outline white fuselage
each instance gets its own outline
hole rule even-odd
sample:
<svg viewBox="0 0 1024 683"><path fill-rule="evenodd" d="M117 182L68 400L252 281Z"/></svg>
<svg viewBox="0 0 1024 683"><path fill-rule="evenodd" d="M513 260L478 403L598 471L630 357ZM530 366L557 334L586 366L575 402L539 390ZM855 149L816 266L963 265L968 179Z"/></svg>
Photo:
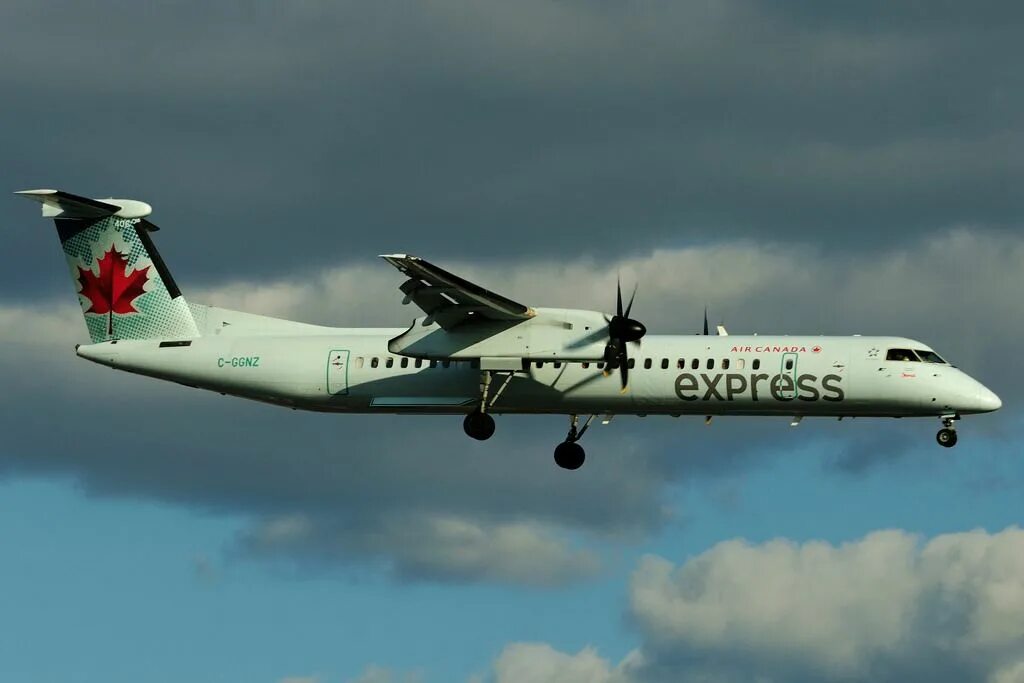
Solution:
<svg viewBox="0 0 1024 683"><path fill-rule="evenodd" d="M999 398L981 384L950 364L885 360L888 348L930 349L919 341L890 337L648 335L638 344L630 344L629 390L623 393L616 371L606 376L598 362L523 360L514 373L493 372L490 393L500 394L488 412L503 413L724 415L847 416L939 416L986 412L1000 408ZM480 404L481 369L477 360L432 361L389 353L389 341L403 333L402 329L351 329L304 326L299 329L269 329L250 335L240 331L181 340L126 340L79 346L78 355L111 367L223 393L307 410L364 413L468 413Z"/></svg>

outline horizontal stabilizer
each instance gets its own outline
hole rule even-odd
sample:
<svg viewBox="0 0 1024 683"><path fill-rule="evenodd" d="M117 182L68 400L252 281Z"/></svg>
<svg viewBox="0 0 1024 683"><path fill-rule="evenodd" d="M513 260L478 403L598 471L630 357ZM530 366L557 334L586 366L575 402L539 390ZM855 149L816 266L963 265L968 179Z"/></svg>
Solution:
<svg viewBox="0 0 1024 683"><path fill-rule="evenodd" d="M135 200L109 198L100 200L88 198L53 189L38 189L15 192L17 194L42 203L42 216L48 218L100 218L110 216L116 216L122 218L142 218L151 214L152 208L147 203Z"/></svg>

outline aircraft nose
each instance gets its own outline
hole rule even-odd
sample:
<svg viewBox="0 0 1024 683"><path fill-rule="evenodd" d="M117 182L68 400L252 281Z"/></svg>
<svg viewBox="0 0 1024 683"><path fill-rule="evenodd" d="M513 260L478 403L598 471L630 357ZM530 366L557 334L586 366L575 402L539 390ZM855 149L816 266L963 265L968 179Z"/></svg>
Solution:
<svg viewBox="0 0 1024 683"><path fill-rule="evenodd" d="M978 405L980 410L986 412L990 412L998 410L1002 407L1002 401L996 394L987 388L982 386L978 392L977 397Z"/></svg>

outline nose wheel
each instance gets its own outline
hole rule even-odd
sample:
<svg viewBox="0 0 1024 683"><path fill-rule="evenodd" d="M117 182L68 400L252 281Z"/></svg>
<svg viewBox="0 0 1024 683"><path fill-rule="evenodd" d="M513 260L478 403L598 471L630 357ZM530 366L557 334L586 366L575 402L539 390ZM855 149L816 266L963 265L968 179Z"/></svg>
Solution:
<svg viewBox="0 0 1024 683"><path fill-rule="evenodd" d="M937 443L943 447L950 448L956 445L957 441L957 433L954 427L954 420L959 418L956 416L944 416L940 419L942 420L943 428L939 430L936 436Z"/></svg>
<svg viewBox="0 0 1024 683"><path fill-rule="evenodd" d="M565 441L561 443L555 448L554 455L555 462L560 468L571 470L579 469L585 463L585 450L576 442L581 438L588 428L595 416L591 415L581 427L579 427L579 418L575 414L570 416L570 427Z"/></svg>

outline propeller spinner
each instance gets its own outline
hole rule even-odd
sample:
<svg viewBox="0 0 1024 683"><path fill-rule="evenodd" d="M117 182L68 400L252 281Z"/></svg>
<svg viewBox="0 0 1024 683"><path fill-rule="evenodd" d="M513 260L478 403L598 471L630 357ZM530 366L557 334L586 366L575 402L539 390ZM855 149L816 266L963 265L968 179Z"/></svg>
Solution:
<svg viewBox="0 0 1024 683"><path fill-rule="evenodd" d="M636 285L624 311L623 308L621 280L617 284L617 294L616 315L609 319L607 317L609 338L604 351L604 360L606 364L605 375L610 374L611 369L618 368L620 372L620 378L622 390L626 390L628 386L629 361L627 348L628 342L638 342L646 333L646 327L639 321L629 317L637 290Z"/></svg>

